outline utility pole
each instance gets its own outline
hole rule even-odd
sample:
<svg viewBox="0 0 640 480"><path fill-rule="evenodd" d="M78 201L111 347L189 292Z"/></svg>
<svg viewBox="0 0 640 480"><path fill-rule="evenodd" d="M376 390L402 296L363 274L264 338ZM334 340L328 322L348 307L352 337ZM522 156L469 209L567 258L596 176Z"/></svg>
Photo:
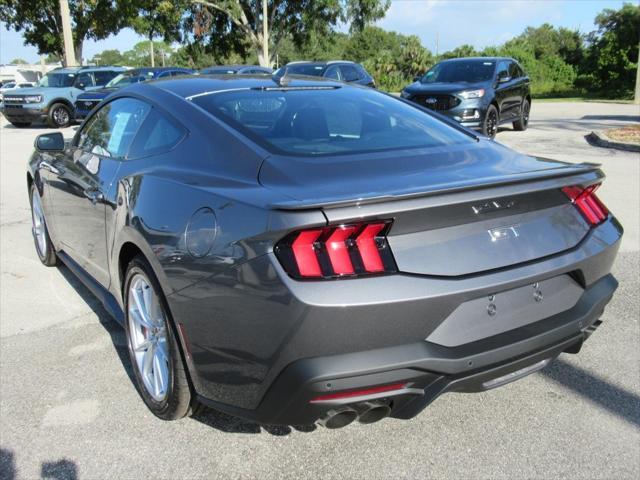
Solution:
<svg viewBox="0 0 640 480"><path fill-rule="evenodd" d="M77 62L75 56L72 31L71 27L70 12L68 2L68 0L59 0L61 19L63 31L64 55L66 66L76 66Z"/></svg>
<svg viewBox="0 0 640 480"><path fill-rule="evenodd" d="M263 33L262 37L263 43L263 53L265 65L263 66L271 66L269 51L269 41L268 18L268 9L267 0L262 0L262 21Z"/></svg>
<svg viewBox="0 0 640 480"><path fill-rule="evenodd" d="M436 60L438 59L439 49L439 33L440 32L436 31L436 39L435 54Z"/></svg>
<svg viewBox="0 0 640 480"><path fill-rule="evenodd" d="M640 46L639 49L639 57L637 61L636 81L635 88L634 103L636 104L640 104Z"/></svg>

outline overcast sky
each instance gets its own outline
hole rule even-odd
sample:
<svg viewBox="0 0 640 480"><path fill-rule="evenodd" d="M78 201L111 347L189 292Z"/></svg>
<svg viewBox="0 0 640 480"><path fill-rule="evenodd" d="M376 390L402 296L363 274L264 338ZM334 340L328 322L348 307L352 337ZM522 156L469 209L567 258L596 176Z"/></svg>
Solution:
<svg viewBox="0 0 640 480"><path fill-rule="evenodd" d="M378 22L381 27L401 33L418 35L426 47L435 52L437 34L439 38L439 52L449 50L466 43L479 48L499 44L521 33L526 26L539 26L545 22L586 32L594 29L593 20L598 13L605 8L619 9L624 2L620 0L411 0L393 0L385 18ZM24 45L22 35L13 31L8 31L5 24L0 21L0 63L7 63L18 57L34 63L38 61L37 49ZM127 28L118 34L97 42L85 41L83 56L88 58L105 49L127 50L143 39Z"/></svg>

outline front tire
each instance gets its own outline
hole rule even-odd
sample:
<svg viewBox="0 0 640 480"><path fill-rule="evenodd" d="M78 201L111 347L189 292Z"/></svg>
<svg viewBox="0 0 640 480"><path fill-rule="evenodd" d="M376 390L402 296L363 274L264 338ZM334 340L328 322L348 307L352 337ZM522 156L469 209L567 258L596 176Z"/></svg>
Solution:
<svg viewBox="0 0 640 480"><path fill-rule="evenodd" d="M482 125L482 134L492 139L494 139L497 133L499 120L499 116L498 111L494 105L490 105L486 111Z"/></svg>
<svg viewBox="0 0 640 480"><path fill-rule="evenodd" d="M138 256L131 261L126 271L123 296L125 307L125 328L127 336L129 351L137 389L145 404L153 414L164 420L175 420L185 416L195 409L196 403L193 398L184 362L172 325L167 304L155 275L144 257Z"/></svg>
<svg viewBox="0 0 640 480"><path fill-rule="evenodd" d="M32 233L37 254L41 262L46 266L55 266L58 262L58 258L50 238L47 227L41 200L40 194L34 182L30 189L30 199L32 218Z"/></svg>
<svg viewBox="0 0 640 480"><path fill-rule="evenodd" d="M72 120L71 113L70 109L65 105L61 103L54 103L49 110L48 121L49 126L53 128L63 128L69 126Z"/></svg>
<svg viewBox="0 0 640 480"><path fill-rule="evenodd" d="M513 126L514 130L519 131L524 131L527 129L529 120L530 110L530 105L529 100L525 99L522 104L521 109L520 118L513 122Z"/></svg>

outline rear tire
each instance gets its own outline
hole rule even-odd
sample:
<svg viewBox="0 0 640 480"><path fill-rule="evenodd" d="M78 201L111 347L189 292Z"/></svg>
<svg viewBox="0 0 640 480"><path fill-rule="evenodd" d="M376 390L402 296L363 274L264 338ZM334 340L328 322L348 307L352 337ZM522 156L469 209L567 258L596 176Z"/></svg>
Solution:
<svg viewBox="0 0 640 480"><path fill-rule="evenodd" d="M63 128L69 126L72 120L71 112L69 108L65 105L61 103L55 103L50 107L48 117L48 124L53 128Z"/></svg>
<svg viewBox="0 0 640 480"><path fill-rule="evenodd" d="M175 420L191 414L197 410L198 404L193 396L178 340L174 331L167 303L159 284L147 260L141 256L137 256L128 265L125 277L123 296L125 311L125 327L129 352L137 389L145 404L153 414L164 420Z"/></svg>
<svg viewBox="0 0 640 480"><path fill-rule="evenodd" d="M522 105L519 119L513 122L513 126L514 130L519 131L525 131L528 126L530 110L530 105L529 100L525 99Z"/></svg>
<svg viewBox="0 0 640 480"><path fill-rule="evenodd" d="M58 258L55 249L51 241L46 224L39 191L34 182L30 189L30 199L32 218L32 233L36 250L38 257L43 264L50 267L58 264Z"/></svg>
<svg viewBox="0 0 640 480"><path fill-rule="evenodd" d="M19 128L26 128L31 126L31 123L29 122L10 122L14 127Z"/></svg>
<svg viewBox="0 0 640 480"><path fill-rule="evenodd" d="M499 120L499 116L498 111L494 105L490 105L487 110L485 114L484 119L482 123L482 133L491 139L495 138L498 128Z"/></svg>

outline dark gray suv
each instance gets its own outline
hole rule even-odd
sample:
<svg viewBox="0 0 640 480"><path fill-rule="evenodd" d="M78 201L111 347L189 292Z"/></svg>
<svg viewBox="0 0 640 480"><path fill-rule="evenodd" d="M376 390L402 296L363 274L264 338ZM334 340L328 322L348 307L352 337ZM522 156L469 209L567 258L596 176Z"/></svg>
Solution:
<svg viewBox="0 0 640 480"><path fill-rule="evenodd" d="M483 134L491 138L495 137L499 124L512 123L515 130L525 130L528 125L531 102L529 78L516 60L502 57L455 58L438 63L401 92L401 97L445 115L467 127L481 130Z"/></svg>
<svg viewBox="0 0 640 480"><path fill-rule="evenodd" d="M374 88L376 87L375 81L362 65L354 62L340 61L313 62L305 61L290 62L286 65L275 72L275 76L281 76L285 74L292 75L298 75L324 77L324 78L362 85Z"/></svg>

